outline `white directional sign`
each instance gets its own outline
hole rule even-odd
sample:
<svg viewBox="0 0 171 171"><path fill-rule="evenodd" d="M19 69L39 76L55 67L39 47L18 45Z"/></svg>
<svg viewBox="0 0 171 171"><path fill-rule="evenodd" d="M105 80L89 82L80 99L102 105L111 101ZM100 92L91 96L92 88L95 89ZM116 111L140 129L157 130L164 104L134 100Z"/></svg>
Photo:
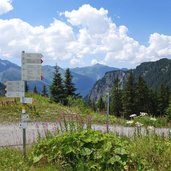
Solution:
<svg viewBox="0 0 171 171"><path fill-rule="evenodd" d="M34 99L30 98L22 97L21 99L20 97L20 102L23 103L28 104L32 104L33 100Z"/></svg>
<svg viewBox="0 0 171 171"><path fill-rule="evenodd" d="M6 87L6 97L24 97L25 93L25 85L24 81L8 81L5 83Z"/></svg>
<svg viewBox="0 0 171 171"><path fill-rule="evenodd" d="M42 56L43 58L42 54L38 53L28 53L22 52L22 70L21 77L22 75L22 80L41 80L42 78L42 70L41 65L43 61L42 60Z"/></svg>
<svg viewBox="0 0 171 171"><path fill-rule="evenodd" d="M20 123L19 124L19 128L26 129L28 125L28 123L26 122L22 122Z"/></svg>
<svg viewBox="0 0 171 171"><path fill-rule="evenodd" d="M22 124L24 122L28 122L29 120L29 115L27 114L22 114L21 117Z"/></svg>

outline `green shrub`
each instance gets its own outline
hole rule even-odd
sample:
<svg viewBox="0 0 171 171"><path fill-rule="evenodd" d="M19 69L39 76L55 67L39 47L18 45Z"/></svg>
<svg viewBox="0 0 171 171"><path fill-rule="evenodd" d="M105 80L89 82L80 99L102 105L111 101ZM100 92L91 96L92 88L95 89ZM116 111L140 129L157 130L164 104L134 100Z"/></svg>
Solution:
<svg viewBox="0 0 171 171"><path fill-rule="evenodd" d="M139 116L134 118L134 123L139 122L145 126L149 126L160 127L167 126L168 125L168 121L167 118L163 117L154 118L151 116Z"/></svg>
<svg viewBox="0 0 171 171"><path fill-rule="evenodd" d="M110 134L103 134L103 133L91 130L83 130L85 131L70 134L66 133L66 134L49 139L41 141L35 146L30 159L31 163L36 164L43 164L52 163L57 165L61 165L62 169L73 170L123 170L127 168L129 163L128 152L126 148L127 144L127 141L125 141L120 138Z"/></svg>

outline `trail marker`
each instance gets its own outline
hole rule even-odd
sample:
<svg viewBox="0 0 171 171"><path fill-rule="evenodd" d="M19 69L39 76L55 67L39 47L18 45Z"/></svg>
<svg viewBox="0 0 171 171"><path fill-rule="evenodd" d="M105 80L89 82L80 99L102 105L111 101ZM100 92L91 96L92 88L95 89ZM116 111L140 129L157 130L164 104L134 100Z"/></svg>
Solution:
<svg viewBox="0 0 171 171"><path fill-rule="evenodd" d="M42 58L43 56L42 54L38 53L25 53L23 50L21 58L22 67L22 71L21 76L22 76L22 80L41 80L42 78L42 69L41 65L43 62Z"/></svg>
<svg viewBox="0 0 171 171"><path fill-rule="evenodd" d="M25 85L24 81L8 81L5 83L6 87L6 92L5 96L8 97L20 97L25 96Z"/></svg>

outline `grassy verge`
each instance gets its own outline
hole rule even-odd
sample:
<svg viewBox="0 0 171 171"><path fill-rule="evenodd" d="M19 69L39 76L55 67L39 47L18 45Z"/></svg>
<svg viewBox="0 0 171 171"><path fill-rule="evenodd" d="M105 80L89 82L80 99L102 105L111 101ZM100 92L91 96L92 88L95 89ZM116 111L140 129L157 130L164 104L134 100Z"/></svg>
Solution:
<svg viewBox="0 0 171 171"><path fill-rule="evenodd" d="M32 122L36 121L37 122L56 122L62 113L62 115L74 115L76 114L79 115L85 120L86 120L88 115L92 123L96 123L105 124L106 122L106 114L92 111L89 107L85 105L81 99L71 99L68 106L63 106L63 105L52 102L49 98L43 97L39 95L31 93L27 93L27 97L32 97L33 99L33 104L28 104L25 106L26 110L30 117L30 121ZM0 97L0 123L5 122L19 122L22 108L22 104L20 103L20 99L16 99L10 98ZM168 118L164 117L158 118L154 118L150 116L145 116L141 117L139 116L134 118L132 124L127 124L126 120L121 118L117 118L114 116L110 115L109 118L109 123L112 124L117 124L131 126L135 126L136 122L143 124L143 126L165 127L170 127L171 123L168 122Z"/></svg>
<svg viewBox="0 0 171 171"><path fill-rule="evenodd" d="M109 171L132 171L136 170L143 171L149 170L162 171L167 171L171 170L171 155L171 144L170 140L159 137L153 134L146 136L137 136L130 138L122 137L112 134L104 134L100 132L91 130L80 130L82 131L68 132L64 133L42 139L29 150L27 158L24 161L22 154L20 150L7 148L0 149L0 170L7 171L5 170L12 171L44 171L44 170L48 171L60 170L69 171L67 170L76 171L80 171L84 170L88 171L90 170Z"/></svg>
<svg viewBox="0 0 171 171"><path fill-rule="evenodd" d="M86 119L88 115L89 116L91 117L91 121L95 123L100 123L104 124L106 122L106 118L105 114L103 114L97 113L88 108L85 105L80 99L77 100L68 106L63 106L63 105L52 102L49 98L43 97L39 95L33 94L27 94L27 97L32 97L33 99L33 104L28 104L25 106L26 110L30 117L30 121L35 122L33 121L40 122L56 122L58 118L61 114L70 115L74 114L79 114L82 118ZM0 114L0 123L7 122L19 122L20 120L20 116L22 108L22 104L20 103L20 99L16 99L3 97L0 97L0 109L1 107ZM111 116L110 115L109 121L110 119L110 123L114 123L121 124L125 123L125 120L116 118L117 117ZM9 104L4 102L10 102ZM15 101L14 103L12 102Z"/></svg>

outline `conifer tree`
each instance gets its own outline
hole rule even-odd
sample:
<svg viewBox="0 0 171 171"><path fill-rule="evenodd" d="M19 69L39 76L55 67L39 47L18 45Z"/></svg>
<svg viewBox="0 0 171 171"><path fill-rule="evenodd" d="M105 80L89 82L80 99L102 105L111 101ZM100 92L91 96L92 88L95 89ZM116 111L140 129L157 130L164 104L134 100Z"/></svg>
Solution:
<svg viewBox="0 0 171 171"><path fill-rule="evenodd" d="M68 69L70 68L66 69L65 76L64 84L65 94L66 97L71 96L76 96L76 92L75 94L76 89L73 83L72 82L72 76L70 70Z"/></svg>
<svg viewBox="0 0 171 171"><path fill-rule="evenodd" d="M166 111L168 118L171 119L171 94L169 98L169 103L167 108Z"/></svg>
<svg viewBox="0 0 171 171"><path fill-rule="evenodd" d="M128 77L128 79L125 86L124 90L123 99L123 111L124 117L129 118L130 115L135 113L136 111L135 96L136 95L135 92L135 81L132 71L131 71Z"/></svg>
<svg viewBox="0 0 171 171"><path fill-rule="evenodd" d="M149 96L149 91L145 81L144 80L142 76L139 76L136 86L136 97L135 95L136 101L136 112L137 114L141 112L148 112Z"/></svg>
<svg viewBox="0 0 171 171"><path fill-rule="evenodd" d="M111 101L110 106L111 114L113 114L117 116L121 116L122 110L122 93L121 86L119 80L119 78L117 77L114 82L114 84L112 88L111 97Z"/></svg>
<svg viewBox="0 0 171 171"><path fill-rule="evenodd" d="M47 97L48 95L46 85L44 83L42 91L42 95Z"/></svg>
<svg viewBox="0 0 171 171"><path fill-rule="evenodd" d="M59 102L63 104L64 104L65 99L64 94L64 88L63 81L61 77L61 74L60 74L58 66L56 64L55 69L54 75L51 86L50 87L51 99L56 102L59 103Z"/></svg>
<svg viewBox="0 0 171 171"><path fill-rule="evenodd" d="M4 96L5 94L5 85L4 84L0 82L0 96Z"/></svg>
<svg viewBox="0 0 171 171"><path fill-rule="evenodd" d="M35 84L33 91L36 95L38 93L36 85Z"/></svg>
<svg viewBox="0 0 171 171"><path fill-rule="evenodd" d="M158 113L158 96L156 91L150 90L149 91L149 96L148 107L148 111L147 112L153 115L157 115Z"/></svg>
<svg viewBox="0 0 171 171"><path fill-rule="evenodd" d="M158 95L159 97L158 98L159 106L158 104L159 113L160 115L164 115L168 106L169 106L169 98L170 94L168 86L167 88L164 84L161 84L160 89Z"/></svg>
<svg viewBox="0 0 171 171"><path fill-rule="evenodd" d="M100 97L97 103L97 107L100 112L104 111L105 107L105 104L102 98L103 97Z"/></svg>

